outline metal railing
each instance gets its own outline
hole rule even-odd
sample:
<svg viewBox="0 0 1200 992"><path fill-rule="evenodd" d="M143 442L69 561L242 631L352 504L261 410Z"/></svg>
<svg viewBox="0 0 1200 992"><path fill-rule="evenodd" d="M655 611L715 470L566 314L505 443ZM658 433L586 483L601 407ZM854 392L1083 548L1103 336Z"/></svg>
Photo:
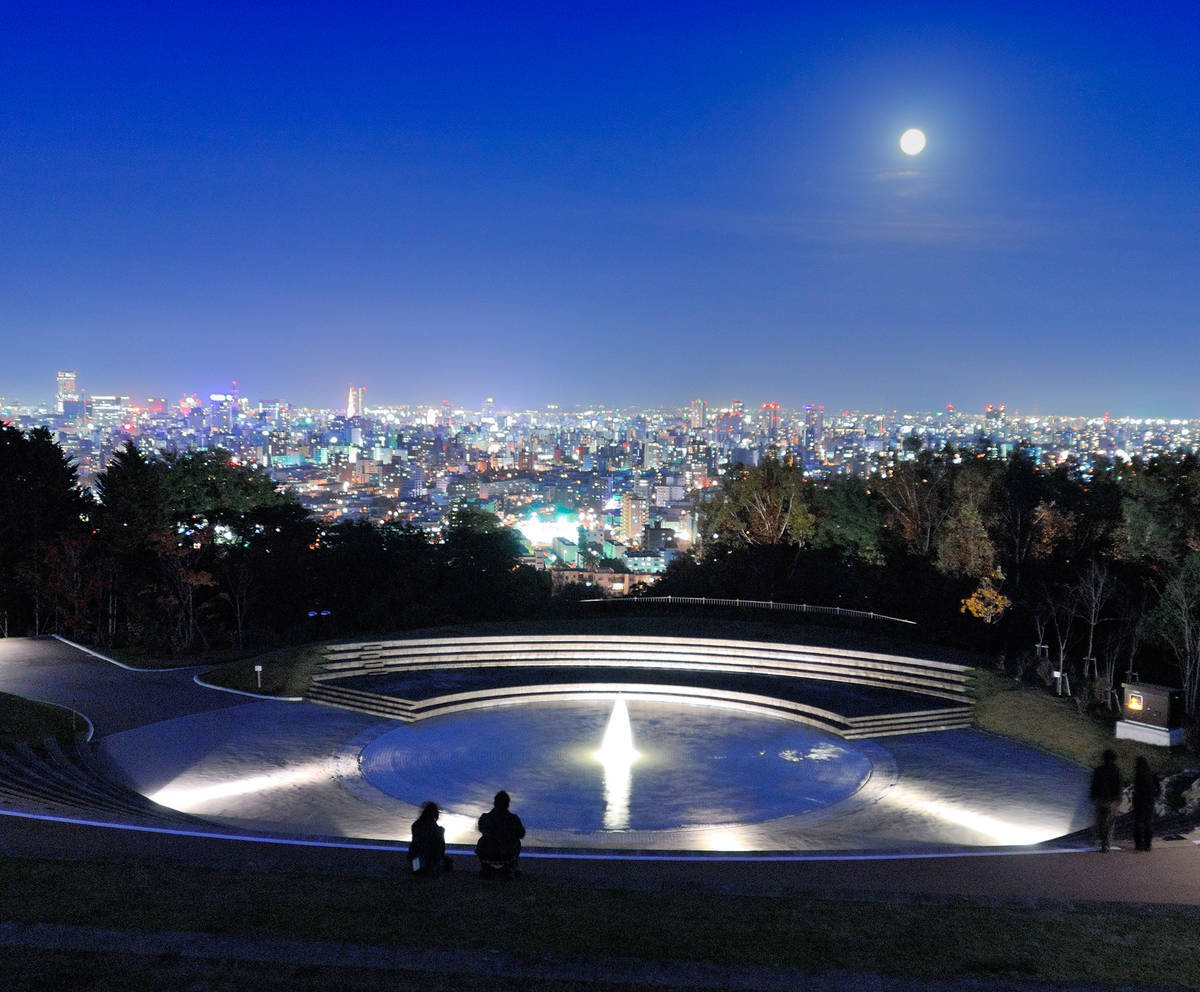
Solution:
<svg viewBox="0 0 1200 992"><path fill-rule="evenodd" d="M644 603L731 607L776 610L867 620L879 620L916 626L915 621L878 614L872 612L835 607L724 598L693 597L668 595L655 597L631 597L583 599L580 603Z"/></svg>

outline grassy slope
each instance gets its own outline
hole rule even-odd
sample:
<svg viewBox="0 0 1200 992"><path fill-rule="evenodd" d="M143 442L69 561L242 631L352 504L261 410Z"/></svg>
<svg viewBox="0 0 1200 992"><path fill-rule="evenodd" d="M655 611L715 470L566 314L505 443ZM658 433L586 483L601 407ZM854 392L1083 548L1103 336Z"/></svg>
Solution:
<svg viewBox="0 0 1200 992"><path fill-rule="evenodd" d="M1021 685L984 667L975 670L975 726L1063 756L1083 766L1093 766L1099 763L1103 750L1110 747L1117 753L1119 763L1127 777L1131 777L1136 756L1143 755L1160 775L1197 767L1200 762L1196 755L1180 748L1170 749L1114 738L1111 724L1079 713L1072 698L1056 697L1044 689Z"/></svg>
<svg viewBox="0 0 1200 992"><path fill-rule="evenodd" d="M1079 907L1015 907L962 900L884 901L787 896L616 889L527 876L510 883L484 883L467 871L436 881L272 871L242 872L168 865L89 863L84 883L76 865L51 861L0 859L7 882L0 897L3 920L293 939L350 941L368 945L505 951L530 956L700 961L927 976L988 976L1126 985L1200 985L1200 959L1193 953L1199 916L1192 910L1114 910Z"/></svg>
<svg viewBox="0 0 1200 992"><path fill-rule="evenodd" d="M48 737L69 738L84 726L83 722L73 723L70 711L65 708L42 703L5 693L0 693L0 740L9 739L30 743L37 743Z"/></svg>

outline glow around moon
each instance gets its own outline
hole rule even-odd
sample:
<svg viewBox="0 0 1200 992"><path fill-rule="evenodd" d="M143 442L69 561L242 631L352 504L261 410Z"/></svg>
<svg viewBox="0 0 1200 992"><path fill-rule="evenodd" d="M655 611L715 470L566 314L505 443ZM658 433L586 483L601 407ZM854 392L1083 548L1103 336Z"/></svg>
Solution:
<svg viewBox="0 0 1200 992"><path fill-rule="evenodd" d="M910 156L918 155L924 148L926 144L926 136L920 129L912 128L907 130L900 136L899 143L901 150L906 154Z"/></svg>

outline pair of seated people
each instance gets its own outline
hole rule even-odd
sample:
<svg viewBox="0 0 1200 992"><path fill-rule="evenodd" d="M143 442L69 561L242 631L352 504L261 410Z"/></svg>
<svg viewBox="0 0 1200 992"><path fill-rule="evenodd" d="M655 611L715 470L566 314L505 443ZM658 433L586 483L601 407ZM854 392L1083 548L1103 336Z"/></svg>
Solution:
<svg viewBox="0 0 1200 992"><path fill-rule="evenodd" d="M525 829L520 817L510 811L510 796L502 789L494 798L494 807L479 818L478 827L481 836L475 848L483 877L510 877L518 872L517 865ZM407 857L412 871L417 874L436 875L451 870L453 864L445 852L444 828L437 823L440 811L434 802L425 802L418 818L412 825L412 838Z"/></svg>

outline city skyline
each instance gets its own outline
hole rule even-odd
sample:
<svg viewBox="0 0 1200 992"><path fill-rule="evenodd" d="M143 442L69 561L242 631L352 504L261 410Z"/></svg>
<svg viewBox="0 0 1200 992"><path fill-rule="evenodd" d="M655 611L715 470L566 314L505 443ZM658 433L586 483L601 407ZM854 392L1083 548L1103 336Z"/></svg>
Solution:
<svg viewBox="0 0 1200 992"><path fill-rule="evenodd" d="M558 405L652 406L703 397L886 410L981 409L990 402L1026 413L1194 418L1200 411L1193 373L1200 351L1193 283L1200 268L1200 209L1193 188L1200 143L1196 22L1183 5L1101 13L1065 4L1035 11L937 4L919 13L881 5L819 13L769 3L694 11L685 22L655 7L411 9L208 5L162 11L66 4L53 18L33 7L7 12L0 38L0 230L0 328L6 348L0 395L33 404L50 399L53 370L75 368L87 390L140 396L219 392L241 379L245 394L324 409L344 405L349 384L365 388L368 405L440 398L469 407L489 395L511 410ZM919 126L929 142L916 157L899 150L900 134Z"/></svg>
<svg viewBox="0 0 1200 992"><path fill-rule="evenodd" d="M235 398L254 409L281 404L291 409L336 414L344 410L347 417L364 416L370 409L419 411L441 409L474 413L570 411L674 411L684 415L701 403L710 418L737 407L747 415L764 414L770 407L795 413L814 408L834 415L934 415L945 412L966 416L984 414L994 410L1013 419L1039 418L1052 419L1188 421L1198 418L1167 411L1136 413L1118 409L1088 410L1044 409L1037 405L1030 409L1010 408L1005 402L988 402L977 408L949 402L936 406L901 408L870 405L854 407L807 398L765 398L755 393L751 399L724 394L713 397L664 398L648 403L577 402L568 397L536 405L509 404L491 394L463 400L422 396L369 398L366 387L350 383L337 390L326 390L333 403L298 403L285 396L263 396L242 388L238 379L230 380L214 392L194 389L172 396L151 388L147 396L90 388L78 369L58 369L41 396L25 398L0 393L0 412L21 410L63 414L61 402L66 397L82 404L72 417L84 413L83 406L94 398L121 403L143 413L160 406L162 413L182 406L201 408L220 398Z"/></svg>

